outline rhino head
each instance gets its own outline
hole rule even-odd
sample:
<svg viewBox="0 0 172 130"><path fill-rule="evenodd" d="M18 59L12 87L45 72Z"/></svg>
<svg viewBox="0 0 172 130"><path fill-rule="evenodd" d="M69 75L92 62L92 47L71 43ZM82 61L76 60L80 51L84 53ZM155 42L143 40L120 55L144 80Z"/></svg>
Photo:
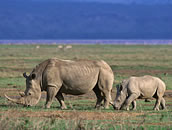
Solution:
<svg viewBox="0 0 172 130"><path fill-rule="evenodd" d="M125 88L124 83L121 83L116 86L117 90L117 92L115 100L113 105L114 109L118 109L116 110L122 109L123 105L124 104L127 97L127 92Z"/></svg>
<svg viewBox="0 0 172 130"><path fill-rule="evenodd" d="M25 106L32 106L36 105L39 101L41 97L41 89L39 80L36 79L38 79L36 74L35 73L31 73L28 77L25 72L23 75L26 79L26 91L25 89L24 93L20 94L21 97L17 99L13 99L5 95L6 98L11 101L15 103L24 105Z"/></svg>

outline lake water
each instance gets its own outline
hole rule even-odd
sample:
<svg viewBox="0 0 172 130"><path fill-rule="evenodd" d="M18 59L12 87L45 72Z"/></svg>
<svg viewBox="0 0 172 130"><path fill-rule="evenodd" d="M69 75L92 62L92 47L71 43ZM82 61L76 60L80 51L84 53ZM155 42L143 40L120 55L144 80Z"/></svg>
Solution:
<svg viewBox="0 0 172 130"><path fill-rule="evenodd" d="M163 44L172 44L172 40L0 40L0 44L124 44L128 45L127 44L131 45L136 44L143 44L148 45L146 44L150 45Z"/></svg>

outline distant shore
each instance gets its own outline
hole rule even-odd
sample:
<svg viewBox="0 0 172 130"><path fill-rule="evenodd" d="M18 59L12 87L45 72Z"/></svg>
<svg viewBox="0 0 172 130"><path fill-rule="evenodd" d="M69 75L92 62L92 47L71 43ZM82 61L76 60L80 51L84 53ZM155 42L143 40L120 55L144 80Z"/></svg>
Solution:
<svg viewBox="0 0 172 130"><path fill-rule="evenodd" d="M138 44L145 45L156 45L163 44L172 45L172 40L153 40L155 39L149 40L126 40L120 39L118 40L0 40L0 44L115 44L132 45Z"/></svg>

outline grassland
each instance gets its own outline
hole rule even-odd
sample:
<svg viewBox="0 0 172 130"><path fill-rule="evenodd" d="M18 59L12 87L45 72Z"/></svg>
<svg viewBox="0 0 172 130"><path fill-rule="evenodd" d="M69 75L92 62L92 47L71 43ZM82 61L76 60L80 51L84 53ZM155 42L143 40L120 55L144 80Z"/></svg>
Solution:
<svg viewBox="0 0 172 130"><path fill-rule="evenodd" d="M68 49L58 49L58 45L39 45L39 48L34 45L0 45L0 118L0 128L3 129L171 129L172 127L172 45L72 45L72 48ZM3 97L6 92L10 96L17 97L19 91L24 91L25 87L25 80L22 76L23 72L30 73L35 66L43 60L54 57L62 59L80 59L105 60L112 68L115 75L115 82L112 97L115 98L115 93L116 91L115 84L119 83L122 79L132 76L132 75L139 76L147 74L159 77L167 84L167 90L165 94L165 98L167 107L167 110L156 112L152 110L155 101L153 100L147 104L142 100L137 100L137 110L128 112L123 110L119 111L115 111L112 107L108 110L94 110L95 100L95 96L92 92L86 95L78 96L64 95L68 109L66 110L61 110L57 107L59 106L58 101L54 101L51 109L46 109L42 108L45 102L45 93L42 93L42 97L37 106L28 108L18 105L10 103Z"/></svg>

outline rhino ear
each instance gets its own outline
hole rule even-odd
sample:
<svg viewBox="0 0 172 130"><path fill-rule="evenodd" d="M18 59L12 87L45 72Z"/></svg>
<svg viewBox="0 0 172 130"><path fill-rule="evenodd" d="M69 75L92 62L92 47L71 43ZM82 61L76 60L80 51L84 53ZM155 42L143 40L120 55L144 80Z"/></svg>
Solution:
<svg viewBox="0 0 172 130"><path fill-rule="evenodd" d="M28 75L27 77L26 72L24 72L23 75L23 77L28 78Z"/></svg>
<svg viewBox="0 0 172 130"><path fill-rule="evenodd" d="M36 74L34 72L31 76L31 78L32 80L36 78Z"/></svg>

